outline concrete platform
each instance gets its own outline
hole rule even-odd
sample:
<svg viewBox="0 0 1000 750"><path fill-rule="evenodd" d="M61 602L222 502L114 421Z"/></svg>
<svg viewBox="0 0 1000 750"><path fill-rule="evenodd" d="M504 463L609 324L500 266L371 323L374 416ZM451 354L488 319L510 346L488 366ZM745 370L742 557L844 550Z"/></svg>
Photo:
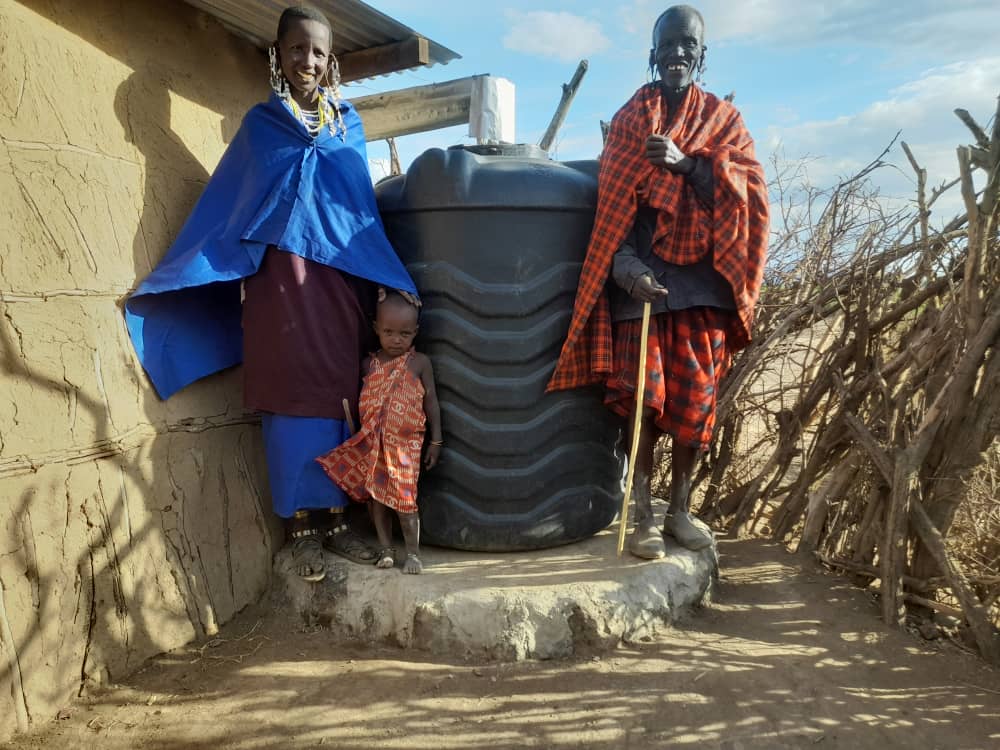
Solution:
<svg viewBox="0 0 1000 750"><path fill-rule="evenodd" d="M327 579L317 584L306 583L291 573L289 549L279 552L275 562L274 604L300 613L306 625L327 627L356 642L386 643L448 655L506 661L555 658L609 651L620 644L653 638L686 611L704 602L718 573L715 547L695 553L681 548L668 538L668 557L658 561L640 561L628 555L616 558L616 533L609 529L593 538L573 545L537 551L510 553L478 553L429 548L421 550L426 571L420 576L404 575L400 567L388 571L360 565L327 554Z"/></svg>

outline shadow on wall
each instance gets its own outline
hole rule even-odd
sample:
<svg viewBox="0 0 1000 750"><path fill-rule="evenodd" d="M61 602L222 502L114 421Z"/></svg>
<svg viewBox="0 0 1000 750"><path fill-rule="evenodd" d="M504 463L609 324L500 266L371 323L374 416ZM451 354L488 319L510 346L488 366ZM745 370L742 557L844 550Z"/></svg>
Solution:
<svg viewBox="0 0 1000 750"><path fill-rule="evenodd" d="M216 73L220 70L231 70L230 61L247 70L243 79L256 81L256 91L245 91L246 96L263 99L267 92L267 57L265 52L227 31L217 20L187 4L184 0L162 0L156 3L139 3L132 0L15 0L20 4L72 33L85 42L134 70L155 70L161 73L160 84L187 100L223 115L222 137L228 144L238 128L244 110L233 116L222 102L230 103L241 96L221 96L220 87L228 84ZM189 43L207 39L214 45L186 71L179 75L165 76L170 61L160 58L159 53L166 50L185 57L199 51ZM160 19L169 19L168 29L182 26L183 39L164 36L155 26ZM133 34L131 30L140 30L144 35ZM151 76L144 76L143 81L151 81ZM163 124L169 129L169 120Z"/></svg>
<svg viewBox="0 0 1000 750"><path fill-rule="evenodd" d="M0 379L26 386L31 399L16 405L14 425L36 418L32 405L53 402L68 405L70 425L49 427L49 446L33 456L4 454L0 438L0 481L12 490L0 519L0 714L7 714L7 684L18 725L47 721L86 680L105 682L138 667L147 657L210 633L258 596L267 584L276 525L271 517L257 419L241 411L238 372L209 379L169 403L159 401L129 349L117 295L99 289L93 294L69 294L71 304L44 296L43 276L35 300L12 302L0 297ZM183 2L135 3L124 0L23 0L19 3L132 69L110 101L95 100L87 111L118 117L125 139L141 153L140 213L130 258L137 283L163 255L210 175L172 125L171 98L176 95L221 115L221 138L230 141L245 110L266 91L265 65L259 52ZM70 177L112 204L129 198L127 187L94 185L85 171ZM88 379L71 368L92 357L100 388L76 385ZM206 152L219 151L219 134L205 133ZM246 58L261 65L259 78L242 69ZM198 51L217 71L213 80L197 73L208 68ZM28 326L21 320L47 317L52 324ZM122 270L105 267L101 284ZM0 715L0 739L12 719ZM50 207L53 213L74 211L69 204ZM85 49L72 52L83 61L94 57ZM53 113L59 117L59 99L51 98ZM103 153L86 151L85 158L101 159ZM100 381L101 359L109 389ZM70 216L83 234L88 226Z"/></svg>
<svg viewBox="0 0 1000 750"><path fill-rule="evenodd" d="M108 492L101 485L102 468L88 461L81 470L99 474L94 490L84 496L72 492L74 469L67 470L64 488L52 476L49 484L39 481L23 491L12 513L18 546L11 554L10 567L25 571L35 621L25 637L17 639L13 656L0 672L0 681L19 683L21 696L14 696L18 716L31 716L39 706L58 705L66 699L66 685L59 680L34 681L30 672L40 660L50 660L57 676L67 674L104 681L109 674L120 674L139 664L130 658L136 653L140 659L158 652L164 629L161 611L156 621L147 621L143 607L129 604L131 590L137 582L132 575L123 580L123 568L135 568L132 551L143 548L158 528L148 523L137 528L130 521L126 487L143 498L156 497L153 481L124 450L115 446L117 436L110 431L106 405L77 390L74 396L77 408L88 412L98 428L94 447L122 475L118 489ZM47 554L35 545L51 537L31 517L38 514L38 502L64 497L66 518L62 544L75 532L83 534L83 552L74 559L66 556L60 569L39 563ZM68 384L31 371L6 327L0 327L0 372L30 383L36 391L65 398ZM71 621L62 617L70 582L77 603ZM181 589L186 608L195 609L198 605L192 591ZM115 529L127 529L127 539L116 538ZM3 581L3 596L14 587L10 582ZM53 638L67 645L66 649L54 649ZM198 635L188 623L189 638ZM52 629L52 617L59 623Z"/></svg>
<svg viewBox="0 0 1000 750"><path fill-rule="evenodd" d="M194 205L211 175L171 128L171 110L169 82L147 69L134 71L117 89L114 104L115 114L121 124L126 142L133 144L144 157L144 188L141 214L133 244L134 267L137 272L136 284L154 267L169 245L170 240L163 242L171 227L180 227Z"/></svg>

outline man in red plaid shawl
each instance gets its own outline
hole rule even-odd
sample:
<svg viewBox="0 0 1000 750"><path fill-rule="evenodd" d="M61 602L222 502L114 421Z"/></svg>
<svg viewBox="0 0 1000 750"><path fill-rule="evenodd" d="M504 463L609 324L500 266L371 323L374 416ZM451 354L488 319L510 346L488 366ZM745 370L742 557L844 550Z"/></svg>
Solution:
<svg viewBox="0 0 1000 750"><path fill-rule="evenodd" d="M691 476L697 453L708 449L715 420L716 391L734 353L749 343L754 308L763 276L768 228L768 205L764 172L754 156L753 142L736 109L691 82L705 65L704 24L700 12L688 6L673 6L656 21L649 63L660 79L642 87L613 118L600 165L597 213L581 277L570 328L548 391L604 383L607 407L628 418L634 411L643 302L653 303L645 371L645 398L638 454L629 458L635 462L635 527L628 542L631 553L650 560L667 554L663 538L652 517L650 486L655 442L662 432L672 436L672 487L664 529L686 548L698 549L712 544L711 530L689 515Z"/></svg>

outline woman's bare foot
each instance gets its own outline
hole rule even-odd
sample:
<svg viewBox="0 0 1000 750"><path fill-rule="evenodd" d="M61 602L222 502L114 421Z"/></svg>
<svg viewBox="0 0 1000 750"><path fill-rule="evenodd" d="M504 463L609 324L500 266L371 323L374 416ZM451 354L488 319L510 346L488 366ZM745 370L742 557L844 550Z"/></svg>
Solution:
<svg viewBox="0 0 1000 750"><path fill-rule="evenodd" d="M383 547L378 553L375 567L381 569L390 569L394 567L395 563L395 548L391 547Z"/></svg>
<svg viewBox="0 0 1000 750"><path fill-rule="evenodd" d="M423 568L420 558L415 553L409 553L406 557L403 568L403 572L407 574L422 574Z"/></svg>

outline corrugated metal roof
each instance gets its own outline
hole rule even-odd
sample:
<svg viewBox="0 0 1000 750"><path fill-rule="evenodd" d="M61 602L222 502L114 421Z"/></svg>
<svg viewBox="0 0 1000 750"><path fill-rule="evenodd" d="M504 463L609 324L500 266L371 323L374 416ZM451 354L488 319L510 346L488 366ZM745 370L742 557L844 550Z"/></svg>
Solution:
<svg viewBox="0 0 1000 750"><path fill-rule="evenodd" d="M333 52L340 56L421 36L411 28L359 0L313 0L309 4L321 11L329 18L333 27ZM286 0L185 0L190 4L203 10L216 17L233 31L247 38L262 49L272 44L280 13L292 3ZM431 40L427 40L429 55L428 65L445 64L461 55Z"/></svg>

